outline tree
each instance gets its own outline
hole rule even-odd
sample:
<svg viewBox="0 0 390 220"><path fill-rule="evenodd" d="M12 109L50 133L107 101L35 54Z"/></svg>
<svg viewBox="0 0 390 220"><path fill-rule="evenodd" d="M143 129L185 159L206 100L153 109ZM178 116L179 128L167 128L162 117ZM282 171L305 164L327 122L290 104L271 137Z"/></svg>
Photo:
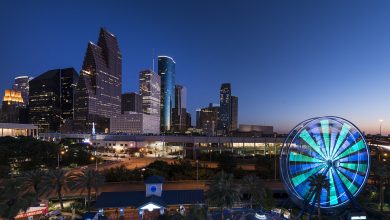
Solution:
<svg viewBox="0 0 390 220"><path fill-rule="evenodd" d="M45 187L48 189L44 189L48 194L54 191L55 192L60 203L61 209L64 209L62 198L62 190L66 191L69 180L69 177L68 172L62 169L57 169L55 170L51 170L45 177L43 182L44 182Z"/></svg>
<svg viewBox="0 0 390 220"><path fill-rule="evenodd" d="M191 205L187 214L184 219L187 220L204 220L206 219L207 209L205 207L198 205Z"/></svg>
<svg viewBox="0 0 390 220"><path fill-rule="evenodd" d="M44 193L43 190L44 189L43 184L45 173L44 171L38 170L34 170L32 171L28 171L23 173L18 179L22 184L23 189L27 191L33 191L33 192L35 195L35 201L33 202L37 203L39 200L39 196L43 194Z"/></svg>
<svg viewBox="0 0 390 220"><path fill-rule="evenodd" d="M322 190L322 189L326 188L325 189L329 188L329 180L328 180L326 175L321 174L317 174L309 177L308 182L309 180L309 186L315 191L317 198L317 204L318 214L319 220L321 220L321 210L320 206Z"/></svg>
<svg viewBox="0 0 390 220"><path fill-rule="evenodd" d="M257 204L261 201L263 200L264 194L265 192L263 187L258 177L253 175L248 175L250 176L244 176L242 183L243 183L243 192L248 194L249 196L250 206L251 210L253 207L253 203Z"/></svg>
<svg viewBox="0 0 390 220"><path fill-rule="evenodd" d="M34 203L35 195L34 193L28 192L24 190L22 184L19 180L15 179L7 179L9 180L4 180L0 182L0 219L4 218L5 219L13 219L21 211L26 211L28 207L29 207Z"/></svg>
<svg viewBox="0 0 390 220"><path fill-rule="evenodd" d="M377 167L376 165L376 174L379 178L380 187L379 185L380 207L380 211L383 212L384 198L385 184L386 180L388 179L390 175L390 171L387 165L381 164L383 165L379 165L379 163Z"/></svg>
<svg viewBox="0 0 390 220"><path fill-rule="evenodd" d="M221 210L221 219L224 219L224 215L223 213L225 208L231 208L235 203L240 201L240 194L239 187L234 183L232 174L225 173L223 170L214 176L211 180L210 187L206 194L206 199L209 204L213 206L219 207Z"/></svg>
<svg viewBox="0 0 390 220"><path fill-rule="evenodd" d="M262 205L265 209L270 210L274 207L275 207L275 201L273 197L273 191L267 188L266 187L264 196L262 200Z"/></svg>
<svg viewBox="0 0 390 220"><path fill-rule="evenodd" d="M87 208L89 212L90 210L91 194L91 190L94 189L97 196L98 190L104 183L104 176L99 172L93 169L87 169L80 172L74 173L69 176L69 188L73 190L81 190L80 194L84 192L84 190L87 190Z"/></svg>
<svg viewBox="0 0 390 220"><path fill-rule="evenodd" d="M232 152L225 151L218 155L217 160L218 165L218 169L223 171L227 173L233 173L236 168L237 164Z"/></svg>

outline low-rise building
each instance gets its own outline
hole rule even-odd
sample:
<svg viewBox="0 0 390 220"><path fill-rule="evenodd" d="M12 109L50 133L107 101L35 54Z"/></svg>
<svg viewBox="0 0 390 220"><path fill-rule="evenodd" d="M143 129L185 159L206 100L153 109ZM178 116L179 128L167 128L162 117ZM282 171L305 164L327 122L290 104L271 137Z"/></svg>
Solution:
<svg viewBox="0 0 390 220"><path fill-rule="evenodd" d="M167 190L163 185L165 181L163 177L159 176L151 176L145 180L145 191L136 190L123 192L102 192L97 199L95 207L99 209L98 215L107 217L109 219L117 215L119 210L120 219L155 219L160 215L173 210L178 210L182 214L189 211L189 206L194 205L204 205L204 193L203 189L193 189L189 190L185 189L179 190Z"/></svg>
<svg viewBox="0 0 390 220"><path fill-rule="evenodd" d="M38 126L31 124L8 123L7 123L0 123L0 135L1 137L8 136L16 137L19 136L27 136L38 137Z"/></svg>

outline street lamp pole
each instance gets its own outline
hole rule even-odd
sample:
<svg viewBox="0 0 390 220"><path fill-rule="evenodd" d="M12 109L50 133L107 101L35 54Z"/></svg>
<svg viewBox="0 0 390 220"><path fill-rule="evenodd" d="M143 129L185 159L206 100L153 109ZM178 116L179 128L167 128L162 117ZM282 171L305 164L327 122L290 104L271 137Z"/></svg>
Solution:
<svg viewBox="0 0 390 220"><path fill-rule="evenodd" d="M198 166L199 162L200 161L196 160L197 172L197 177L196 175L197 181L198 184L199 175L199 173Z"/></svg>
<svg viewBox="0 0 390 220"><path fill-rule="evenodd" d="M57 157L57 169L61 168L60 167L60 157L62 154L63 156L65 152L60 149L59 149Z"/></svg>
<svg viewBox="0 0 390 220"><path fill-rule="evenodd" d="M97 152L95 149L95 169L97 172Z"/></svg>

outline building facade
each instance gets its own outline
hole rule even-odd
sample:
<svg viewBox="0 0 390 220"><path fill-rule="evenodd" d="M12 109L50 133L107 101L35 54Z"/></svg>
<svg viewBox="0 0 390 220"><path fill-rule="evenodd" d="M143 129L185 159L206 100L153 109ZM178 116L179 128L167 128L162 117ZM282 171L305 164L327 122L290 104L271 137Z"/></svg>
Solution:
<svg viewBox="0 0 390 220"><path fill-rule="evenodd" d="M158 73L161 78L161 103L160 101L161 107L160 117L161 125L161 131L167 132L172 130L172 110L175 105L175 67L176 63L171 57L167 56L158 56Z"/></svg>
<svg viewBox="0 0 390 220"><path fill-rule="evenodd" d="M139 76L139 93L142 99L142 112L146 114L152 115L160 117L160 105L161 85L161 81L160 76L155 73L151 70L142 70L144 71L140 71Z"/></svg>
<svg viewBox="0 0 390 220"><path fill-rule="evenodd" d="M126 93L122 94L121 103L122 101L121 107L122 109L122 113L126 111L136 112L138 113L142 113L142 97L138 93L130 92L131 93Z"/></svg>
<svg viewBox="0 0 390 220"><path fill-rule="evenodd" d="M109 120L110 118L121 114L122 77L122 57L117 39L113 34L102 28L100 32L97 45L89 41L80 75L79 83L77 84L75 98L75 130L80 131L90 131L94 122L97 132L104 132L109 130Z"/></svg>
<svg viewBox="0 0 390 220"><path fill-rule="evenodd" d="M219 120L218 129L220 130L225 134L229 132L231 125L231 87L230 83L225 83L221 85L220 92L220 103Z"/></svg>
<svg viewBox="0 0 390 220"><path fill-rule="evenodd" d="M131 112L124 112L124 114L118 115L110 119L110 133L116 133L139 134L160 134L160 124L159 117L155 115L150 115L141 113Z"/></svg>
<svg viewBox="0 0 390 220"><path fill-rule="evenodd" d="M34 77L26 76L18 76L20 77L15 77L15 80L12 88L14 91L18 91L21 92L21 97L22 95L24 105L27 106L28 104L29 98L29 80L30 82L33 78Z"/></svg>
<svg viewBox="0 0 390 220"><path fill-rule="evenodd" d="M187 108L186 104L187 94L187 88L181 85L175 85L175 106L172 111L172 113L173 131L176 132L182 133L186 131L187 129Z"/></svg>
<svg viewBox="0 0 390 220"><path fill-rule="evenodd" d="M31 80L29 83L29 111L30 119L32 124L38 125L40 132L59 131L62 125L73 119L74 112L73 103L74 88L78 80L78 73L72 68L67 68L65 69L57 69L48 71Z"/></svg>
<svg viewBox="0 0 390 220"><path fill-rule="evenodd" d="M231 96L231 122L230 131L232 131L237 130L238 120L238 97L236 96Z"/></svg>

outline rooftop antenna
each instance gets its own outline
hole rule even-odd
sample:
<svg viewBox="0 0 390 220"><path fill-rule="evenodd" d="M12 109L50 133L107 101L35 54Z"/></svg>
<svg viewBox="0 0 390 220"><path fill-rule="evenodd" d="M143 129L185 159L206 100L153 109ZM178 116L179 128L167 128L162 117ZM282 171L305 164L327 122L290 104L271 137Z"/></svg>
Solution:
<svg viewBox="0 0 390 220"><path fill-rule="evenodd" d="M153 47L152 52L152 57L153 55L152 60L152 69L154 73L155 70L154 66L155 60L155 50Z"/></svg>

